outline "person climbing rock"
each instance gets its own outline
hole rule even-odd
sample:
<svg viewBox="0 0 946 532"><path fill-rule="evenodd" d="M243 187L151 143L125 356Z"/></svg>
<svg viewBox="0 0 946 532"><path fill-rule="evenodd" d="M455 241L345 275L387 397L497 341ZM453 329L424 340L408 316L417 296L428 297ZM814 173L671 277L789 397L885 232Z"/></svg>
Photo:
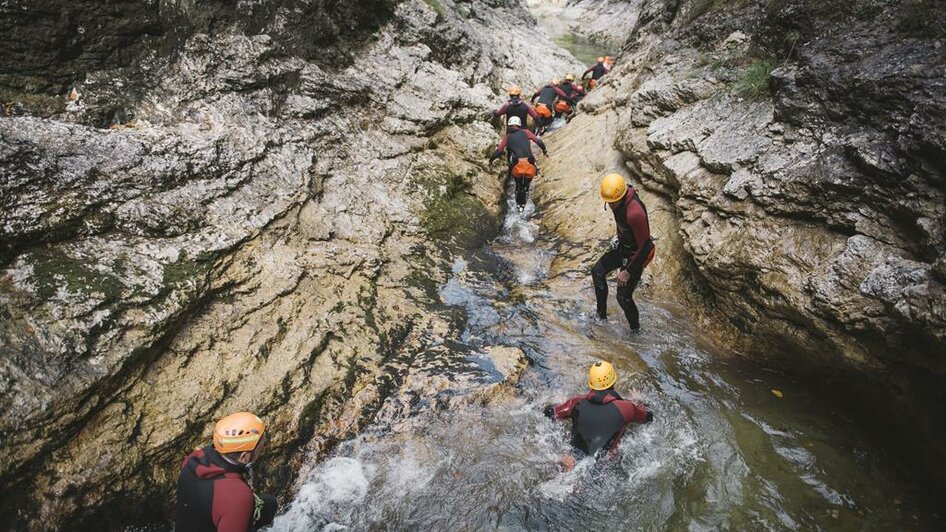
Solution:
<svg viewBox="0 0 946 532"><path fill-rule="evenodd" d="M536 130L540 136L550 124L553 118L556 99L561 99L569 103L572 102L561 88L559 79L553 79L550 83L539 89L532 96L531 101L536 107L536 111L540 117Z"/></svg>
<svg viewBox="0 0 946 532"><path fill-rule="evenodd" d="M508 176L514 179L516 187L516 203L520 213L525 209L527 195L532 181L538 171L534 155L532 153L530 141L536 143L546 156L547 150L543 141L530 131L521 128L521 120L517 117L509 117L507 133L503 138L489 159L491 165L506 149L508 161Z"/></svg>
<svg viewBox="0 0 946 532"><path fill-rule="evenodd" d="M570 100L576 104L584 97L585 91L580 83L576 83L576 78L574 74L570 73L565 76L561 87L563 91Z"/></svg>
<svg viewBox="0 0 946 532"><path fill-rule="evenodd" d="M602 77L609 72L605 62L605 57L601 56L596 59L596 64L588 68L582 75L582 81L591 73L591 79L588 86L591 89L595 88Z"/></svg>
<svg viewBox="0 0 946 532"><path fill-rule="evenodd" d="M617 228L617 238L608 250L598 260L591 271L597 302L597 317L602 320L607 319L607 300L608 292L607 275L616 269L620 270L617 276L617 300L625 314L632 332L637 332L640 328L639 311L633 299L633 293L642 276L643 270L654 258L655 248L650 232L647 210L634 188L627 184L620 174L613 173L605 176L600 184L600 195L611 209Z"/></svg>
<svg viewBox="0 0 946 532"><path fill-rule="evenodd" d="M181 467L178 482L177 501L176 532L246 532L270 525L275 517L277 506L275 497L267 495L262 497L256 495L252 487L251 466L259 456L265 441L264 424L260 418L250 412L239 412L220 419L215 425L212 444L196 450L185 459Z"/></svg>
<svg viewBox="0 0 946 532"><path fill-rule="evenodd" d="M572 446L589 456L595 456L606 450L608 456L613 457L616 452L627 427L630 423L651 423L655 417L646 405L623 399L613 388L617 380L617 374L611 363L604 361L598 361L591 366L588 373L588 386L592 390L585 394L572 397L558 405L547 405L544 410L545 415L554 419L572 419ZM574 458L566 457L562 460L566 470L574 466Z"/></svg>
<svg viewBox="0 0 946 532"><path fill-rule="evenodd" d="M517 117L522 124L526 124L528 115L532 117L536 124L539 120L539 116L534 108L526 102L521 99L522 93L521 88L517 86L511 86L508 91L509 100L502 106L498 109L492 112L492 117L506 116L508 122L508 118Z"/></svg>

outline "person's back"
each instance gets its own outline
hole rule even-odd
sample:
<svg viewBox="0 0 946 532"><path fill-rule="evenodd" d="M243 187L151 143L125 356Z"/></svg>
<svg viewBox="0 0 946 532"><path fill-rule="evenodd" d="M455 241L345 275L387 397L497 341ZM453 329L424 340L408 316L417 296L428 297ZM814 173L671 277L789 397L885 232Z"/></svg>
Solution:
<svg viewBox="0 0 946 532"><path fill-rule="evenodd" d="M628 424L633 423L647 423L653 421L653 415L645 405L622 399L613 388L617 378L616 372L610 362L598 361L590 368L588 383L591 390L586 394L572 397L558 405L548 405L544 411L547 416L557 419L572 419L572 446L593 457L605 449L611 454L615 453Z"/></svg>
<svg viewBox="0 0 946 532"><path fill-rule="evenodd" d="M567 98L564 92L555 84L550 84L543 87L536 92L533 97L533 101L537 100L539 104L545 105L551 108L557 97Z"/></svg>
<svg viewBox="0 0 946 532"><path fill-rule="evenodd" d="M176 506L176 532L248 532L253 529L271 524L277 511L276 499L272 496L257 497L249 483L251 466L260 455L265 439L263 421L250 412L239 412L220 419L214 427L213 444L196 450L186 457L180 468Z"/></svg>
<svg viewBox="0 0 946 532"><path fill-rule="evenodd" d="M187 457L182 465L178 483L176 532L247 532L250 528L255 507L255 500L252 490L242 476L249 473L244 465L227 462L211 445L195 451Z"/></svg>

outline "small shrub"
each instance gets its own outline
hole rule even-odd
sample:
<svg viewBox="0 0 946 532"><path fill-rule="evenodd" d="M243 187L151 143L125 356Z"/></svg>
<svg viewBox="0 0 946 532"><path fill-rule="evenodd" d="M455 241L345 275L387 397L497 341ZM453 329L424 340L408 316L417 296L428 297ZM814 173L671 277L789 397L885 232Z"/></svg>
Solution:
<svg viewBox="0 0 946 532"><path fill-rule="evenodd" d="M737 93L745 97L755 99L761 99L767 96L769 92L769 78L772 72L777 66L776 62L770 58L760 58L752 62L743 73L737 82L735 87Z"/></svg>

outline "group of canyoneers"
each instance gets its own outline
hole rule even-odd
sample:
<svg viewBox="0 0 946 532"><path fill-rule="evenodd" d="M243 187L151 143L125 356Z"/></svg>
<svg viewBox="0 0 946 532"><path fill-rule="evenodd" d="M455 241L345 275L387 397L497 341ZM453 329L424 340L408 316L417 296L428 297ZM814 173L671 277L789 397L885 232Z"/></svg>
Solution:
<svg viewBox="0 0 946 532"><path fill-rule="evenodd" d="M573 73L566 74L563 81L557 77L535 91L528 102L523 99L521 87L515 85L508 88L508 101L490 114L490 118L506 117L506 133L489 160L491 164L505 153L508 165L508 177L514 180L516 187L515 195L518 212L524 211L531 182L538 175L538 168L530 145L535 142L546 156L548 151L540 138L556 119L569 119L576 104L592 89L596 87L600 79L612 69L613 62L610 56L602 56L582 74L579 81ZM532 127L527 126L531 117ZM587 89L584 83L587 78Z"/></svg>
<svg viewBox="0 0 946 532"><path fill-rule="evenodd" d="M215 425L211 444L196 450L186 457L179 471L176 524L176 532L246 532L271 525L279 508L274 496L258 496L253 488L252 467L261 453L266 439L265 423L253 413L239 412L220 419ZM639 196L620 174L610 172L601 179L599 193L613 214L617 230L616 237L591 270L597 302L596 314L599 321L607 320L608 275L617 269L617 299L633 332L640 329L639 313L632 296L645 268L653 258L655 250L646 209ZM608 361L596 361L588 371L589 392L572 397L560 404L546 406L543 411L548 417L572 420L572 442L575 452L562 459L564 469L574 467L576 456L613 457L628 424L652 422L653 414L645 404L623 399L614 389L618 374ZM509 88L509 101L493 114L507 116L507 132L489 161L495 161L505 150L509 166L508 176L516 181L516 203L524 207L530 182L538 173L530 146L533 141L547 154L547 149L539 137L549 123L542 120L569 114L587 90L569 73L562 82L555 80L535 92L531 100L535 107L522 101L519 87ZM602 57L582 77L591 76L590 89L611 69L610 58ZM527 115L534 120L535 133L525 127Z"/></svg>

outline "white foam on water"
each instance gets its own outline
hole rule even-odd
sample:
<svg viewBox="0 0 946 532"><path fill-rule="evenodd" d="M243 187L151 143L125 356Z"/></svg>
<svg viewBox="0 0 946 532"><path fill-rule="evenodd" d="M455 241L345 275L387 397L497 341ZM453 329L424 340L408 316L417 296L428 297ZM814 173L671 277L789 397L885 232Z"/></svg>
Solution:
<svg viewBox="0 0 946 532"><path fill-rule="evenodd" d="M314 470L300 489L286 513L277 517L271 529L275 531L300 531L317 529L328 530L344 530L348 527L335 521L346 521L353 508L362 503L368 493L370 473L360 461L351 458L337 457L326 461Z"/></svg>

